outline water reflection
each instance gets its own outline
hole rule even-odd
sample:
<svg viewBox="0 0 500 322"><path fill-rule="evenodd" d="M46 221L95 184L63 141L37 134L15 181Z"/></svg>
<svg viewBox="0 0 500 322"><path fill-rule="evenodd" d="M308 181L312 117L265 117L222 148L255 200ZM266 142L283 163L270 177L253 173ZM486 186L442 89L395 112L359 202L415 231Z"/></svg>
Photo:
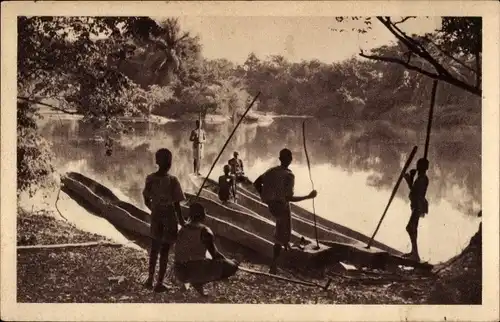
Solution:
<svg viewBox="0 0 500 322"><path fill-rule="evenodd" d="M323 216L366 234L371 234L381 214L402 166L413 145L418 144L420 150L417 154L417 158L423 154L423 143L425 139L425 127L421 130L392 128L388 123L344 124L334 120L311 120L307 123L308 149L311 158L313 178L319 195L316 201L317 212ZM161 147L168 147L174 153L174 164L171 170L187 185L187 177L192 171L191 146L188 137L194 123L176 122L162 125L134 124L134 132L123 136L115 143L112 156L106 156L103 142L93 139L99 134L88 125L74 120L55 120L42 126L42 134L53 142L53 148L58 158L57 167L63 171L67 170L80 171L98 180L111 188L122 197L144 208L141 195L145 177L149 173L155 171L154 152ZM477 220L465 215L477 213L481 199L481 135L480 128L468 127L433 132L429 156L431 164L428 174L430 181L428 196L430 204L430 214L422 221L420 237L421 257L433 262L443 260L455 255L477 229ZM278 151L285 146L294 151L294 161L292 169L296 175L297 193L307 193L311 188L302 145L301 120L289 119L278 119L270 127L242 126L228 145L212 175L218 176L224 163L230 159L233 151L238 150L247 170L249 177L253 179L268 167L277 164ZM408 189L402 184L378 235L379 240L403 251L409 250L409 242L404 229L409 216ZM234 124L206 125L209 144L205 147L205 174L232 130ZM306 208L312 209L310 202L300 203Z"/></svg>

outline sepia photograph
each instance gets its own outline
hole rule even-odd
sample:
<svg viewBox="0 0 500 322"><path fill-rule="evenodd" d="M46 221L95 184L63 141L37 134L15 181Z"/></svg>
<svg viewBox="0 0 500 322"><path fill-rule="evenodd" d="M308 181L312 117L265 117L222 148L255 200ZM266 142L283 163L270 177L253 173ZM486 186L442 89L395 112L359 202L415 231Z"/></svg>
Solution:
<svg viewBox="0 0 500 322"><path fill-rule="evenodd" d="M1 215L10 217L11 239L2 239L2 258L6 258L5 243L12 243L12 302L19 304L297 304L305 307L347 305L449 305L481 307L490 296L498 300L498 248L494 248L487 263L483 228L491 232L490 243L498 244L498 218L483 227L484 217L498 217L498 177L486 188L496 199L485 206L483 179L497 175L498 155L488 158L495 172L484 173L486 141L498 145L498 132L484 133L487 119L498 129L498 112L485 114L486 79L488 66L499 68L497 60L490 64L484 59L486 18L478 15L396 14L398 10L363 12L333 10L317 15L280 14L278 1L273 15L255 12L221 13L222 2L214 14L173 10L156 10L151 2L148 13L112 12L59 14L11 13L14 64L4 65L5 45L2 31L2 75L8 67L16 82L1 94L11 96L7 107L2 98L2 163L11 159L16 182L7 182L2 164L2 191L12 190L11 209ZM13 116L11 142L4 137L6 113ZM485 279L484 267L495 262L493 280ZM326 313L303 318L309 320L335 318ZM490 320L498 315L498 305L487 315ZM342 316L344 320L359 320L355 314ZM446 313L435 315L434 320L447 320ZM490 294L485 294L485 284L494 284ZM12 145L11 155L4 148L5 144ZM400 311L401 321L410 318Z"/></svg>

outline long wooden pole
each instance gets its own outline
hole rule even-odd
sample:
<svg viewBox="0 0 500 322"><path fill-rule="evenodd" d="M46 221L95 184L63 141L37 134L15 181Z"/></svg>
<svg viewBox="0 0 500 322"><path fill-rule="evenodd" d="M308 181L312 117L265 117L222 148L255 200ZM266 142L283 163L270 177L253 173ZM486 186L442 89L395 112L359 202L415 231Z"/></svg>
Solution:
<svg viewBox="0 0 500 322"><path fill-rule="evenodd" d="M302 127L303 137L303 144L306 157L307 164L309 173L309 177L312 185L312 189L314 190L314 183L312 179L311 169L310 162L306 145L306 134L305 127L306 121L303 121ZM315 233L316 244L317 243L316 249L320 249L319 243L317 229L316 217L315 210L315 202L314 197L312 201L313 207L313 214Z"/></svg>
<svg viewBox="0 0 500 322"><path fill-rule="evenodd" d="M210 169L208 174L206 176L195 197L199 197L200 194L205 184L216 164L230 140L241 123L246 115L249 111L261 93L262 92L258 92L238 122L219 153L213 163Z"/></svg>
<svg viewBox="0 0 500 322"><path fill-rule="evenodd" d="M373 234L366 247L366 248L370 248L375 236L379 229L382 222L395 195L402 180L416 153L418 148L417 146L414 146L410 154L409 155L407 160L394 187L390 197L389 201L377 226Z"/></svg>
<svg viewBox="0 0 500 322"><path fill-rule="evenodd" d="M430 135L432 126L433 114L436 97L437 90L438 80L434 80L432 90L431 96L431 100L429 114L427 127L427 131L425 145L424 155L424 159L427 159L430 139Z"/></svg>
<svg viewBox="0 0 500 322"><path fill-rule="evenodd" d="M198 123L199 121L198 136L198 143L197 148L198 158L197 165L196 174L198 174L201 168L201 146L200 141L202 140L201 135L202 123L201 110L199 113Z"/></svg>
<svg viewBox="0 0 500 322"><path fill-rule="evenodd" d="M322 288L323 290L327 290L329 286L331 283L331 279L328 279L327 283L324 285L320 285L320 284L292 279L288 278L277 275L267 273L254 270L240 266L237 268L248 273L265 276L297 284L314 287Z"/></svg>

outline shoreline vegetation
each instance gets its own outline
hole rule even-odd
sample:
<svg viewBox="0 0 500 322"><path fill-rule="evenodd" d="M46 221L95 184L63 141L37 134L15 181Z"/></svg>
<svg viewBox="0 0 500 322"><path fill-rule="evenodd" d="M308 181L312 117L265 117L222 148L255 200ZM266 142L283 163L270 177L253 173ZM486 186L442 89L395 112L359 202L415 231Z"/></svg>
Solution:
<svg viewBox="0 0 500 322"><path fill-rule="evenodd" d="M153 114L141 116L119 117L117 119L123 122L138 123L168 124L167 123L183 121L193 121L198 120L198 114L194 113L187 113L179 117L167 117ZM274 119L279 118L297 118L304 119L314 117L307 115L280 115L272 113L254 112L250 112L246 117L243 122L249 124L256 124L262 126L268 126L273 123ZM66 114L49 108L39 109L39 113L42 117L57 120L80 120L84 118L84 115L74 114ZM214 114L208 113L202 118L206 124L215 124L215 125L231 121L231 117L230 116L213 113ZM240 114L235 118L241 118Z"/></svg>
<svg viewBox="0 0 500 322"><path fill-rule="evenodd" d="M17 219L17 246L31 246L17 248L17 301L25 303L152 303L224 303L339 304L481 304L481 228L461 254L435 267L435 275L421 275L411 271L401 272L361 271L353 274L331 267L306 273L283 270L282 275L289 278L297 278L322 283L328 278L333 279L329 291L320 291L308 287L254 275L241 271L227 281L210 284L207 289L211 294L207 299L200 298L193 290L186 290L168 274L165 282L171 287L167 292L158 294L143 288L140 282L147 270L147 250L115 244L108 238L80 230L73 224L62 219L54 210L30 211L19 208ZM230 257L237 258L244 267L266 272L266 266L257 258L236 248L227 247L222 243L222 251Z"/></svg>

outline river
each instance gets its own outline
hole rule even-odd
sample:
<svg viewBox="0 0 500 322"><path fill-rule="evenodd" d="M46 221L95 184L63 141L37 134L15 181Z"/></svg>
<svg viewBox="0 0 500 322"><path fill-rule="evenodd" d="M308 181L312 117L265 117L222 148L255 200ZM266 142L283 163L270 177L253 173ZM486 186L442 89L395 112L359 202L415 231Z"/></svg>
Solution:
<svg viewBox="0 0 500 322"><path fill-rule="evenodd" d="M425 137L425 124L418 130L395 128L386 122L367 122L348 124L335 120L307 119L307 143L313 180L318 196L315 202L317 214L368 235L372 234L383 212L406 157L416 144L419 148L413 167L417 158L422 156ZM140 123L130 124L134 131L117 138L110 156L106 155L103 141L98 140L99 132L80 120L51 118L43 120L40 126L41 132L52 144L58 171L78 171L95 179L108 186L121 197L144 209L141 193L146 175L155 171L154 152L164 146L173 152L174 162L171 172L185 182L192 171L191 146L188 140L194 122L174 122L160 125ZM459 253L478 229L479 219L475 217L480 208L481 198L481 131L479 127L459 127L434 130L429 151L430 168L428 174L430 185L428 190L429 214L419 222L419 246L422 259L434 263L446 260ZM290 167L296 176L296 195L310 192L311 185L302 143L302 119L278 118L270 126L242 125L225 150L211 177L215 178L222 173L222 167L232 156L232 151L238 151L245 164L246 171L251 180L270 167L278 164L278 152L285 146L294 152L294 161ZM375 239L405 252L409 251L410 245L405 227L410 215L407 185L403 181ZM208 143L205 148L203 173L207 173L210 166L232 130L232 124L206 124ZM312 210L311 200L298 203L302 207Z"/></svg>

